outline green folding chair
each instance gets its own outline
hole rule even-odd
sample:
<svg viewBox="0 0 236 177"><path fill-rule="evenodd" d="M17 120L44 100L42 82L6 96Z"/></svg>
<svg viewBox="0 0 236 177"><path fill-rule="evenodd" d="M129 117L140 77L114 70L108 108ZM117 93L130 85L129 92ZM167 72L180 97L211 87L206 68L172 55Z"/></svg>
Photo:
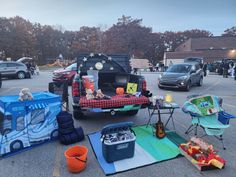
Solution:
<svg viewBox="0 0 236 177"><path fill-rule="evenodd" d="M222 103L222 99L217 96L209 95L201 95L203 96L198 96L190 98L189 100L184 103L182 110L186 113L190 114L192 121L190 126L185 133L188 134L192 131L194 130L197 137L198 133L198 127L200 127L204 129L205 133L202 137L207 135L211 136L215 136L216 138L220 140L223 146L223 149L226 149L224 145L223 138L223 134L225 129L229 127L229 119L231 118L235 118L235 116L233 116L227 113L223 114L224 113L222 107L221 108ZM219 119L219 118L221 115L221 119ZM224 121L220 120L223 119ZM224 117L222 118L223 115Z"/></svg>

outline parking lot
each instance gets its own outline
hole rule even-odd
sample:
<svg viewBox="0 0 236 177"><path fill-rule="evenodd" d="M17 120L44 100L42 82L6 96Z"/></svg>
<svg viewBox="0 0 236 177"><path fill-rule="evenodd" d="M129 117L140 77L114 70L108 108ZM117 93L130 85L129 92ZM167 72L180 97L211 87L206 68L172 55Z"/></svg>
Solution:
<svg viewBox="0 0 236 177"><path fill-rule="evenodd" d="M41 145L37 147L10 157L4 158L0 160L0 177L49 177L53 176L58 177L65 177L76 176L67 171L64 152L69 146L65 146L56 141ZM129 171L112 175L121 177L126 176L135 177L140 176L181 177L186 177L191 176L196 177L207 176L218 177L222 176L229 177L236 177L235 171L236 167L236 141L235 137L236 127L236 119L231 121L230 126L224 133L224 141L227 149L223 150L220 142L213 137L204 137L204 140L214 145L215 149L219 151L219 153L226 161L226 167L222 170L215 170L200 172L183 157L178 158ZM236 81L231 78L224 78L218 75L210 75L204 78L203 85L202 87L192 87L189 92L168 90L160 90L157 85L158 73L144 73L147 83L148 89L155 95L164 95L167 93L171 93L175 102L182 106L188 95L195 94L212 94L220 96L223 98L223 106L226 111L236 116L236 93L235 89L236 85ZM92 132L100 130L106 124L124 121L133 121L137 125L146 124L148 120L148 111L142 108L136 116L129 117L123 114L118 114L114 116L107 114L89 114L84 120L75 120L75 126L82 126L86 135ZM52 71L42 71L39 76L35 76L31 79L17 80L3 80L2 88L0 90L0 95L5 95L18 94L21 88L28 87L32 92L48 90L48 83L51 82ZM77 176L96 176L100 177L105 176L97 161L90 145L87 136L84 141L77 143L79 144L87 146L89 150L87 168ZM178 134L189 140L189 136L185 135L184 133L190 124L191 120L189 115L183 113L181 109L177 109L174 115L175 124ZM70 100L70 102L70 112L72 109ZM165 121L167 117L165 117L161 120Z"/></svg>

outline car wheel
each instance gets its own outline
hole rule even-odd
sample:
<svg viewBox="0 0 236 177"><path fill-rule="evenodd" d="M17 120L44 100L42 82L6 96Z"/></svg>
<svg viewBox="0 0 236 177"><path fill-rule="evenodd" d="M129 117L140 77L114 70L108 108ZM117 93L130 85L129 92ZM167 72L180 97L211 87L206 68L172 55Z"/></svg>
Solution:
<svg viewBox="0 0 236 177"><path fill-rule="evenodd" d="M83 119L84 117L84 115L81 111L77 111L73 110L73 115L74 119L79 120L79 119Z"/></svg>
<svg viewBox="0 0 236 177"><path fill-rule="evenodd" d="M199 80L198 85L197 83L198 86L202 86L203 82L203 80L202 76Z"/></svg>
<svg viewBox="0 0 236 177"><path fill-rule="evenodd" d="M188 82L185 88L186 91L189 91L191 86L191 81L188 81Z"/></svg>
<svg viewBox="0 0 236 177"><path fill-rule="evenodd" d="M13 141L10 145L10 152L15 152L20 150L23 149L23 145L22 141L18 140Z"/></svg>
<svg viewBox="0 0 236 177"><path fill-rule="evenodd" d="M139 110L129 110L131 111L127 111L126 114L132 116L137 114Z"/></svg>
<svg viewBox="0 0 236 177"><path fill-rule="evenodd" d="M21 71L17 73L17 78L20 79L24 79L25 77L25 73Z"/></svg>

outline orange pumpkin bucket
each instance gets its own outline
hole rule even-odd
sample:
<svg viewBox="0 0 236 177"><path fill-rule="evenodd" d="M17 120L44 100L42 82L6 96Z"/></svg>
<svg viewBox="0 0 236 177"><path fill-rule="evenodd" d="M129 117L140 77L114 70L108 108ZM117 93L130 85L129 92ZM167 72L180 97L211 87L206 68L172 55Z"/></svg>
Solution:
<svg viewBox="0 0 236 177"><path fill-rule="evenodd" d="M69 171L73 173L77 173L80 172L85 169L87 160L87 156L88 150L85 146L81 146L78 145L71 147L66 150L64 154L66 158L67 166Z"/></svg>
<svg viewBox="0 0 236 177"><path fill-rule="evenodd" d="M120 87L116 88L116 93L117 95L121 95L124 94L124 88Z"/></svg>

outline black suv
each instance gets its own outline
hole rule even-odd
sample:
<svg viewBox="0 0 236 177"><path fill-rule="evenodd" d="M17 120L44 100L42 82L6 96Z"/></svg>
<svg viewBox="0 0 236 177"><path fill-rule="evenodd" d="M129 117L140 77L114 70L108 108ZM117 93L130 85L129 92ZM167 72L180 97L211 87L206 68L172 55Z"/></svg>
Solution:
<svg viewBox="0 0 236 177"><path fill-rule="evenodd" d="M203 83L203 72L201 68L199 63L184 63L182 64L175 64L171 66L161 75L160 75L158 84L159 88L172 88L183 89L187 91L189 91L191 86L194 85L196 85L201 86Z"/></svg>

